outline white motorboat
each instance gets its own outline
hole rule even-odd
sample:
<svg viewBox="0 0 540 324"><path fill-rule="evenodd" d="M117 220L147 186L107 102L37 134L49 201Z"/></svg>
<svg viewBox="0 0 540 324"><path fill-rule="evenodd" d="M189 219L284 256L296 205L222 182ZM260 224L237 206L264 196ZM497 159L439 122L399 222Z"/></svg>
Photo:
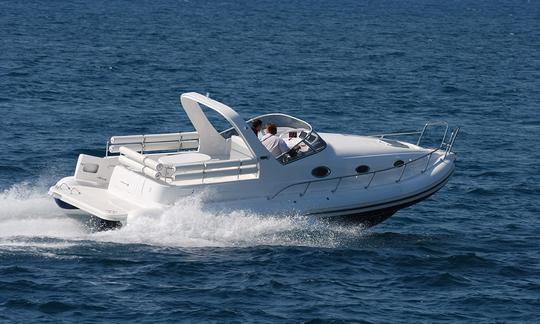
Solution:
<svg viewBox="0 0 540 324"><path fill-rule="evenodd" d="M263 214L312 215L325 218L353 220L372 226L388 218L398 210L416 203L428 197L443 187L454 171L456 156L452 149L459 128L450 131L447 122L427 123L421 131L365 136L317 132L305 121L280 113L258 116L247 121L231 108L206 96L196 93L181 94L181 104L196 131L164 134L112 136L107 144L105 158L83 154L79 156L74 175L62 179L48 191L56 202L69 213L93 215L108 225L126 224L129 215L166 208L184 197L200 194L205 207L223 210L248 210ZM276 157L267 150L250 126L254 119L277 125L278 135L283 138L291 150ZM421 145L435 129L440 130L441 138L435 146ZM218 115L230 127L220 131L214 126L216 122L207 116ZM401 136L415 136L413 143L397 139Z"/></svg>

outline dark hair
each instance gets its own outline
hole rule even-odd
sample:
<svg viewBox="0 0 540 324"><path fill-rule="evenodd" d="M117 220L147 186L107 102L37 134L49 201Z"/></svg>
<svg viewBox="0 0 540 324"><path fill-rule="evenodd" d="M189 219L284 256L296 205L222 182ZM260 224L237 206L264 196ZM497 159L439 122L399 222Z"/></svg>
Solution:
<svg viewBox="0 0 540 324"><path fill-rule="evenodd" d="M267 129L270 134L275 135L277 132L277 126L274 124L270 123L267 125Z"/></svg>
<svg viewBox="0 0 540 324"><path fill-rule="evenodd" d="M262 125L262 121L260 119L256 119L252 121L251 126L253 128L260 127Z"/></svg>

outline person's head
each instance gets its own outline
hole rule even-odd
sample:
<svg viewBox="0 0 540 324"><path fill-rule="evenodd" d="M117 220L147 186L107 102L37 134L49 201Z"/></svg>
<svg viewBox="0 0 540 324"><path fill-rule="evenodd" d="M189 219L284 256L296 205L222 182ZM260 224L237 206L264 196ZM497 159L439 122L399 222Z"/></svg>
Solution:
<svg viewBox="0 0 540 324"><path fill-rule="evenodd" d="M266 128L268 134L269 133L273 135L276 135L277 133L277 126L275 124L269 123Z"/></svg>
<svg viewBox="0 0 540 324"><path fill-rule="evenodd" d="M254 131L259 132L261 129L262 125L262 121L260 119L256 119L252 121L251 126Z"/></svg>

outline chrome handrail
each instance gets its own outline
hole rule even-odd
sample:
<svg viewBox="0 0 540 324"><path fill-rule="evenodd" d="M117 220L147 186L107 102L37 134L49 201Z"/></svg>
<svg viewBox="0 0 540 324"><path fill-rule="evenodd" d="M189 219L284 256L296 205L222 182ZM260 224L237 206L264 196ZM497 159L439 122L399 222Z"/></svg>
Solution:
<svg viewBox="0 0 540 324"><path fill-rule="evenodd" d="M196 175L200 174L200 178L201 184L204 184L206 180L215 178L220 176L211 175L216 171L220 171L235 170L237 173L230 176L235 176L238 181L241 175L250 173L244 173L242 167L249 167L251 166L256 167L256 171L251 173L258 173L259 171L259 162L255 159L237 159L235 160L220 161L204 161L185 164L181 164L170 166L169 167L166 172L168 174L164 178L173 182L178 177L187 174L192 175ZM185 167L190 168L194 166L201 166L201 171L189 171L186 173L180 173ZM218 162L218 166L214 166L216 162Z"/></svg>
<svg viewBox="0 0 540 324"><path fill-rule="evenodd" d="M199 141L198 137L195 139L185 138L185 134L181 133L178 133L178 139L170 140L154 140L150 142L147 140L147 136L156 135L162 135L160 134L156 134L140 135L142 140L138 141L134 141L117 144L111 142L111 139L107 140L106 144L106 148L105 157L107 157L111 154L119 154L119 152L111 152L111 146L124 146L137 145L141 148L135 150L143 154L147 151L153 151L151 150L145 150L146 147L151 144L161 144L170 143L171 147L164 150L165 151L174 151L178 152L186 150L183 143L193 141ZM174 146L171 144L175 144Z"/></svg>
<svg viewBox="0 0 540 324"><path fill-rule="evenodd" d="M422 130L416 145L419 146L422 139L425 133L425 130L430 126L445 126L445 131L440 145L442 146L444 143L448 130L449 126L447 122L445 121L435 121L433 122L429 122L425 124Z"/></svg>
<svg viewBox="0 0 540 324"><path fill-rule="evenodd" d="M421 134L421 131L409 131L407 132L402 132L390 133L380 134L368 135L371 137L377 137L382 139L388 136L399 136L408 135Z"/></svg>
<svg viewBox="0 0 540 324"><path fill-rule="evenodd" d="M452 150L455 140L459 132L460 128L461 127L457 127L457 128L453 130L451 135L450 138L450 142L447 144L446 149L445 156Z"/></svg>
<svg viewBox="0 0 540 324"><path fill-rule="evenodd" d="M425 124L421 130L413 131L400 132L380 134L368 135L371 137L377 137L380 139L382 139L386 137L396 136L413 135L419 134L419 136L417 140L416 141L416 145L419 146L423 137L424 137L426 129L430 126L443 126L445 127L445 131L443 137L442 136L441 147L445 142L445 141L449 126L447 122L445 121L433 121Z"/></svg>

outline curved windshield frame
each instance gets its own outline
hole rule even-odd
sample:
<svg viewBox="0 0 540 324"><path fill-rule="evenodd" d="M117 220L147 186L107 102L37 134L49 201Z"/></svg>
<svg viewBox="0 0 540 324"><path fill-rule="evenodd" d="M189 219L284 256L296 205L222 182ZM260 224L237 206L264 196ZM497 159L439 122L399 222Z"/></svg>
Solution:
<svg viewBox="0 0 540 324"><path fill-rule="evenodd" d="M278 113L269 113L271 114L266 114L254 117L248 120L247 123L250 124L253 120L257 119L261 120L263 125L266 125L270 123L274 124L278 127L285 127L297 129L304 129L309 132L313 132L312 126L308 123L298 118L284 114Z"/></svg>
<svg viewBox="0 0 540 324"><path fill-rule="evenodd" d="M278 128L278 134L282 136L288 132L296 133L296 135L300 140L295 143L288 152L282 154L276 158L281 164L288 164L319 152L326 148L326 142L315 132L310 124L300 119L284 114L274 113L257 116L252 118L247 121L249 125L253 120L257 119L261 120L263 125L271 123L275 124Z"/></svg>
<svg viewBox="0 0 540 324"><path fill-rule="evenodd" d="M281 163L285 165L317 153L325 149L327 145L325 141L313 130L310 124L300 119L285 114L277 113L271 113L253 117L246 122L249 126L256 119L261 120L263 125L267 125L268 123L272 123L276 125L278 129L278 134L282 136L290 131L295 132L300 141L296 142L289 151L282 154L276 158ZM234 135L239 135L234 126L221 132L220 135L227 139Z"/></svg>

